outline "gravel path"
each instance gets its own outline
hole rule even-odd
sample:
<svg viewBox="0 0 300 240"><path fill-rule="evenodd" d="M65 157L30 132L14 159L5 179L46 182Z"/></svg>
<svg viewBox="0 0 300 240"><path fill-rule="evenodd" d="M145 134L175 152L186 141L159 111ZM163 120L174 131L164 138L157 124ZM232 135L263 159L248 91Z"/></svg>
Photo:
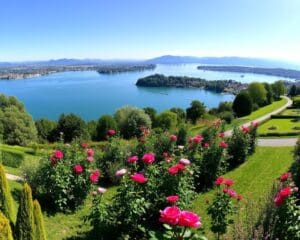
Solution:
<svg viewBox="0 0 300 240"><path fill-rule="evenodd" d="M261 146L270 146L274 147L285 146L294 146L296 144L297 140L297 138L275 138L273 139L258 139L258 145Z"/></svg>
<svg viewBox="0 0 300 240"><path fill-rule="evenodd" d="M18 181L22 181L23 179L21 177L14 175L6 173L6 176L8 180Z"/></svg>

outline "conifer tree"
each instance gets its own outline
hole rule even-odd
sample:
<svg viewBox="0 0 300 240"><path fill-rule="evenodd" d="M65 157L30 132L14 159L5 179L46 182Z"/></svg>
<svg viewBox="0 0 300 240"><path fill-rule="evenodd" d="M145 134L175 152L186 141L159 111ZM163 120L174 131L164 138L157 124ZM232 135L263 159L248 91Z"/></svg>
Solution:
<svg viewBox="0 0 300 240"><path fill-rule="evenodd" d="M38 201L39 200L34 200L33 203L34 218L35 232L35 240L46 240L46 234L44 225L44 221L40 205Z"/></svg>
<svg viewBox="0 0 300 240"><path fill-rule="evenodd" d="M25 183L22 191L20 199L20 203L18 211L16 224L15 231L15 235L17 240L35 240L34 227L33 206L32 196L32 192L30 186L26 183Z"/></svg>
<svg viewBox="0 0 300 240"><path fill-rule="evenodd" d="M2 212L10 222L13 222L14 210L13 205L13 201L12 197L7 180L6 178L4 169L2 165L0 163L0 211L2 211Z"/></svg>
<svg viewBox="0 0 300 240"><path fill-rule="evenodd" d="M13 240L12 233L9 221L1 211L0 212L0 240Z"/></svg>

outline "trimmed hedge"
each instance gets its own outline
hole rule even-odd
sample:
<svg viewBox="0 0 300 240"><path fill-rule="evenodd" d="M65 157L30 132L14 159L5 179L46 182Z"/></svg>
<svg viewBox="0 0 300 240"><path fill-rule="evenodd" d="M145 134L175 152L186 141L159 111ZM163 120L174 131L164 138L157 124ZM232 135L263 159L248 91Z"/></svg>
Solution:
<svg viewBox="0 0 300 240"><path fill-rule="evenodd" d="M25 158L25 154L22 152L15 150L5 149L0 148L0 163L1 161L3 165L16 168L20 166L24 160Z"/></svg>
<svg viewBox="0 0 300 240"><path fill-rule="evenodd" d="M299 118L299 116L293 115L271 115L271 119L288 119L293 118L291 119Z"/></svg>
<svg viewBox="0 0 300 240"><path fill-rule="evenodd" d="M270 136L274 137L289 136L296 136L300 135L300 131L298 132L283 132L279 133L277 132L269 133L259 134L260 137L268 137Z"/></svg>

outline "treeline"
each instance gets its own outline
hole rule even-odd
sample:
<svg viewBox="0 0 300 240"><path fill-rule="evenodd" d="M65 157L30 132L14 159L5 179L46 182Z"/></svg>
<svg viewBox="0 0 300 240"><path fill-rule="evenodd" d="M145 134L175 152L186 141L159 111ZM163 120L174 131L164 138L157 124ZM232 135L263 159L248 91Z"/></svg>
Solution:
<svg viewBox="0 0 300 240"><path fill-rule="evenodd" d="M156 66L155 64L143 64L131 65L125 64L127 65L118 65L104 66L98 67L98 68L97 72L101 74L110 74L126 72L142 71L149 70L153 70L157 67Z"/></svg>
<svg viewBox="0 0 300 240"><path fill-rule="evenodd" d="M204 79L182 76L165 76L160 74L151 75L143 78L138 79L136 83L137 86L150 87L167 87L190 88L202 88L211 91L218 92L218 93L227 91L228 92L236 92L240 90L245 87L245 84L240 83L233 80L223 80L209 81Z"/></svg>
<svg viewBox="0 0 300 240"><path fill-rule="evenodd" d="M216 71L227 72L246 73L262 74L267 75L283 77L295 79L300 79L300 71L296 70L287 69L279 68L262 68L252 67L232 66L198 66L197 68L200 70Z"/></svg>

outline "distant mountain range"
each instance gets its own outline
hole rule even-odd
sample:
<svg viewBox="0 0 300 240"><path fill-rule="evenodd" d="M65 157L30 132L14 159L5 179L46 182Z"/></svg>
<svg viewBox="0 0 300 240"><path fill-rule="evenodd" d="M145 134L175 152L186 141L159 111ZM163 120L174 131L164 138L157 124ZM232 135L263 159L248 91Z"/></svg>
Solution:
<svg viewBox="0 0 300 240"><path fill-rule="evenodd" d="M60 59L44 61L38 61L16 62L0 62L0 67L6 67L29 66L53 66L86 65L99 65L137 63L165 64L185 64L189 63L204 64L223 65L228 66L244 66L276 68L280 67L281 68L297 69L300 70L300 65L295 64L284 61L261 58L235 57L204 57L182 56L165 55L156 58L145 60L114 60L92 59Z"/></svg>

